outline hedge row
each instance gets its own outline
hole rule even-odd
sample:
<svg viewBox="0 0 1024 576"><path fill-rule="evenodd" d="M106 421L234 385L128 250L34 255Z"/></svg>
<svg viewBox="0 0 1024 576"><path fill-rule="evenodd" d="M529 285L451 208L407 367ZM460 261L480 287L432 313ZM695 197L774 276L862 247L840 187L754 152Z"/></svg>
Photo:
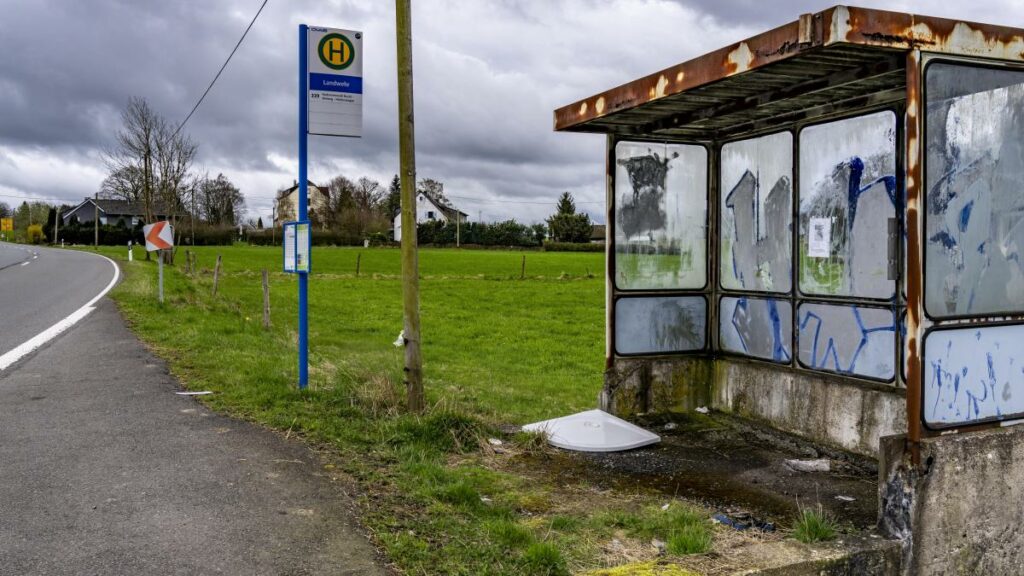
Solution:
<svg viewBox="0 0 1024 576"><path fill-rule="evenodd" d="M544 251L555 252L605 252L605 243L572 243L545 241L543 247Z"/></svg>

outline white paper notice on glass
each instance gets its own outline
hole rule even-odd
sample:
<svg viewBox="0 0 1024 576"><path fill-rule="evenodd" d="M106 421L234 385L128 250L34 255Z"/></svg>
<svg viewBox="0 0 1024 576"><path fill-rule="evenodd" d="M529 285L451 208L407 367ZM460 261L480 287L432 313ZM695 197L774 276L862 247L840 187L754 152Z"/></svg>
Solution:
<svg viewBox="0 0 1024 576"><path fill-rule="evenodd" d="M817 258L829 258L831 245L831 218L810 218L808 236L808 247L807 256Z"/></svg>

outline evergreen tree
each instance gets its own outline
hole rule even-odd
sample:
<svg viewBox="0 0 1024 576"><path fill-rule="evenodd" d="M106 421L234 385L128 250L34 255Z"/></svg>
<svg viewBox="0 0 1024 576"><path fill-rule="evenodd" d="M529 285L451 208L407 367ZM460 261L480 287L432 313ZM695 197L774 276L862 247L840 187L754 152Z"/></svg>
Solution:
<svg viewBox="0 0 1024 576"><path fill-rule="evenodd" d="M387 197L385 202L386 214L389 218L393 218L401 211L401 188L399 176L396 173L388 189Z"/></svg>
<svg viewBox="0 0 1024 576"><path fill-rule="evenodd" d="M553 239L558 242L583 243L589 242L592 229L592 225L588 214L583 213L577 214L574 200L570 192L564 192L560 197L557 203L556 213L547 220L548 228Z"/></svg>

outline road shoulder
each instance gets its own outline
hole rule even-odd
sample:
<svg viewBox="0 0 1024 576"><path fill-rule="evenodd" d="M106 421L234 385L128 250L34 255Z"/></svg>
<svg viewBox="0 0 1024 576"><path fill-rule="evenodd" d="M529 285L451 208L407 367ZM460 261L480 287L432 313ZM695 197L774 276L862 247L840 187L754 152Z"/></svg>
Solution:
<svg viewBox="0 0 1024 576"><path fill-rule="evenodd" d="M5 503L0 535L0 572L62 574L162 573L167 574L386 574L373 547L358 526L348 483L331 479L317 455L305 445L256 426L212 413L192 398L175 395L181 389L162 361L154 357L126 327L113 302L104 298L92 314L0 379L0 472L0 501Z"/></svg>

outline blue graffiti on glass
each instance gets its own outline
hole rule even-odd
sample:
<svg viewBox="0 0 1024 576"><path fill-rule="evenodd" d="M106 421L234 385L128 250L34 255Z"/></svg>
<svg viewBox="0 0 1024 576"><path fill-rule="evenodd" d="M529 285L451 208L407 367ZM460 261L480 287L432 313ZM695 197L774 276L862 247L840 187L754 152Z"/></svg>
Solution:
<svg viewBox="0 0 1024 576"><path fill-rule="evenodd" d="M1024 326L1018 325L979 327L933 331L926 338L925 345L924 404L925 420L928 424L938 426L956 425L982 420L1015 418L1024 413L1024 395L1020 389L1024 376L1024 335Z"/></svg>
<svg viewBox="0 0 1024 576"><path fill-rule="evenodd" d="M723 297L721 300L720 321L720 346L727 351L788 364L791 360L792 320L792 307L789 301L769 298Z"/></svg>
<svg viewBox="0 0 1024 576"><path fill-rule="evenodd" d="M895 354L895 319L891 310L848 305L802 304L799 311L799 354L802 364L812 368L884 380L894 378Z"/></svg>

